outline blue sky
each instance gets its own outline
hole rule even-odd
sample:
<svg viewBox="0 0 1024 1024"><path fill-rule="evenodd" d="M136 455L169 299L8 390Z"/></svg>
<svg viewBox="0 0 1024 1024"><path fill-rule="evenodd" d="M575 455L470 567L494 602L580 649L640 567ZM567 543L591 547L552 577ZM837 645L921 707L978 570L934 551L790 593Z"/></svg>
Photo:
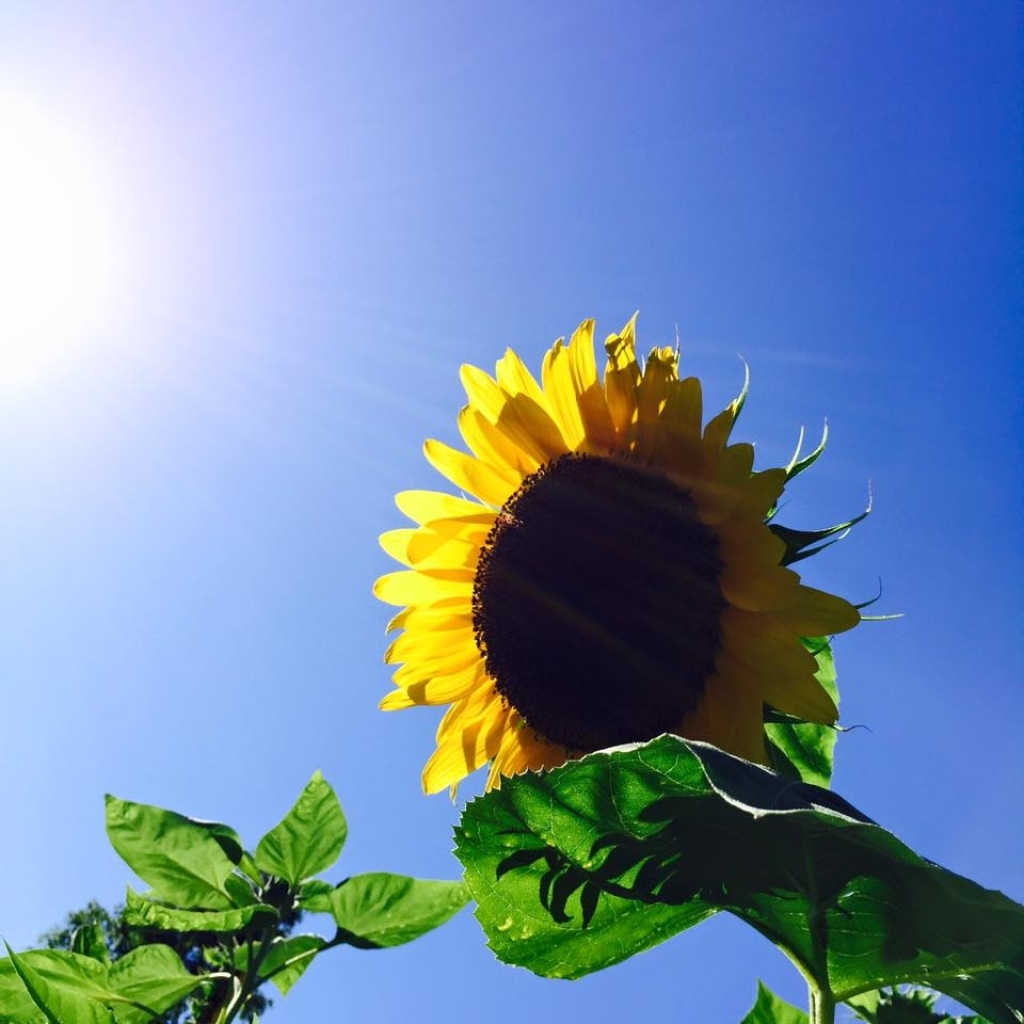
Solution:
<svg viewBox="0 0 1024 1024"><path fill-rule="evenodd" d="M878 610L906 614L898 623L868 624L837 641L844 723L862 725L839 743L836 789L927 857L1024 900L1021 775L1022 415L1024 9L993 3L381 4L8 4L0 8L0 88L27 96L87 142L105 181L119 270L114 303L85 346L6 396L0 412L0 663L3 681L4 870L0 874L0 932L18 947L91 898L117 902L130 878L102 832L104 791L231 823L254 845L319 766L337 790L350 820L350 842L332 878L370 869L454 878L451 832L459 807L419 791L438 716L429 711L381 714L385 609L370 596L372 580L390 567L375 538L401 521L391 499L402 488L443 486L419 454L425 436L455 442L459 363L489 366L512 344L536 371L549 342L594 315L601 333L616 330L639 308L642 347L680 340L683 368L705 380L709 408L734 396L748 360L753 387L737 436L756 441L760 467L788 460L800 426L832 429L827 456L793 488L783 521L813 528L859 512L873 489L875 513L845 541L808 567L808 581L861 601L883 590ZM693 1021L737 1021L753 1001L758 974L787 998L803 1003L802 982L772 946L723 916L618 968L576 983L543 981L495 962L470 913L403 950L326 955L267 1019L283 1024L322 1019L476 1021L486 1014L524 1013L539 1021L661 1013Z"/></svg>

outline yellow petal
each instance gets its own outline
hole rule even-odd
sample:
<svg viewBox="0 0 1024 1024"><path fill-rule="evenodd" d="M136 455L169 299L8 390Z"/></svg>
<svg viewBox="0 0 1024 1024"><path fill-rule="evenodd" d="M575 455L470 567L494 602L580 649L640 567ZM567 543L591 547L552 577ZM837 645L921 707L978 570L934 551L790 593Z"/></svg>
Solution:
<svg viewBox="0 0 1024 1024"><path fill-rule="evenodd" d="M544 390L555 418L566 444L570 450L575 451L579 449L586 437L571 371L569 354L560 341L556 341L545 355L542 370L542 378Z"/></svg>
<svg viewBox="0 0 1024 1024"><path fill-rule="evenodd" d="M490 529L487 525L472 524L457 526L457 521L441 521L432 525L449 527L445 529L422 528L414 532L407 544L406 551L407 563L423 570L441 568L464 569L475 572L479 556Z"/></svg>
<svg viewBox="0 0 1024 1024"><path fill-rule="evenodd" d="M444 598L465 596L467 600L473 595L473 581L471 575L464 579L442 579L417 571L399 571L382 576L375 582L373 590L376 597L386 603L396 605L425 604Z"/></svg>
<svg viewBox="0 0 1024 1024"><path fill-rule="evenodd" d="M738 537L762 530L765 517L782 493L786 482L785 469L775 468L752 474L739 491L736 502L727 521L722 524L721 532L726 536Z"/></svg>
<svg viewBox="0 0 1024 1024"><path fill-rule="evenodd" d="M440 744L425 766L423 774L423 787L426 793L432 793L456 786L462 779L494 757L499 748L501 736L508 716L507 710L496 704L489 715L471 722L457 732L453 733Z"/></svg>
<svg viewBox="0 0 1024 1024"><path fill-rule="evenodd" d="M705 524L717 527L731 516L744 489L749 483L754 454L752 445L747 444L736 444L715 455L716 464L707 480L695 481L692 491L697 504L699 517ZM705 444L704 453L706 462L707 448Z"/></svg>
<svg viewBox="0 0 1024 1024"><path fill-rule="evenodd" d="M582 322L571 338L568 350L571 374L586 438L586 451L596 454L606 454L616 446L617 438L602 384L597 371L594 349L594 319L589 319Z"/></svg>
<svg viewBox="0 0 1024 1024"><path fill-rule="evenodd" d="M448 654L434 654L428 657L419 657L404 664L393 673L393 680L396 685L407 687L414 683L426 681L433 678L457 672L480 661L480 656L474 642L470 641L457 647Z"/></svg>
<svg viewBox="0 0 1024 1024"><path fill-rule="evenodd" d="M450 674L436 677L391 691L380 703L381 710L399 710L414 706L439 706L463 699L486 679L486 673L480 662Z"/></svg>
<svg viewBox="0 0 1024 1024"><path fill-rule="evenodd" d="M457 607L445 608L434 605L416 605L402 610L391 619L387 627L388 632L399 629L428 632L467 628L472 626L472 613L470 609L470 603L462 599L455 599L458 603Z"/></svg>
<svg viewBox="0 0 1024 1024"><path fill-rule="evenodd" d="M561 432L551 417L546 400L536 383L514 353L509 352L498 364L499 378L497 382L477 368L465 365L461 368L460 375L472 407L510 439L512 443L539 463L547 462L568 450ZM513 362L509 364L509 356L513 356Z"/></svg>
<svg viewBox="0 0 1024 1024"><path fill-rule="evenodd" d="M695 711L684 718L676 730L680 735L710 743L738 756L762 764L767 762L764 737L762 701L755 695L750 694L727 675L714 674L707 679L705 689Z"/></svg>
<svg viewBox="0 0 1024 1024"><path fill-rule="evenodd" d="M382 548L390 557L407 566L411 567L413 563L408 558L407 551L409 541L416 531L412 529L403 528L387 531L379 536L379 542Z"/></svg>
<svg viewBox="0 0 1024 1024"><path fill-rule="evenodd" d="M675 356L671 349L654 349L647 360L639 386L637 402L636 451L641 460L647 462L652 459L656 447L663 409L668 399L673 382L677 381Z"/></svg>
<svg viewBox="0 0 1024 1024"><path fill-rule="evenodd" d="M507 349L505 355L496 363L496 378L501 387L511 395L523 395L529 398L537 405L547 411L547 404L542 390L528 369L517 354L511 349Z"/></svg>
<svg viewBox="0 0 1024 1024"><path fill-rule="evenodd" d="M838 712L835 703L810 671L782 676L769 672L761 671L724 650L719 655L717 662L719 674L733 679L746 688L754 699L768 703L780 711L794 715L806 721L818 723L832 723L838 718Z"/></svg>
<svg viewBox="0 0 1024 1024"><path fill-rule="evenodd" d="M714 450L722 450L726 445L734 424L734 416L731 409L725 409L714 418L705 426L704 437L707 446Z"/></svg>
<svg viewBox="0 0 1024 1024"><path fill-rule="evenodd" d="M458 413L458 427L467 445L478 458L493 465L507 467L519 481L537 470L547 457L531 437L523 430L515 428L518 418L513 422L506 420L504 425L500 427L491 423L474 407L466 406Z"/></svg>
<svg viewBox="0 0 1024 1024"><path fill-rule="evenodd" d="M617 442L620 447L626 447L631 442L633 424L636 416L638 392L641 376L635 349L635 326L637 314L633 315L620 334L609 336L604 343L608 361L605 373L605 395L611 419L617 435Z"/></svg>
<svg viewBox="0 0 1024 1024"><path fill-rule="evenodd" d="M402 628L412 621L412 617L421 615L426 616L459 617L471 614L471 605L472 593L438 598L429 602L421 602L411 607L405 608L390 619L385 628L385 632L389 633Z"/></svg>
<svg viewBox="0 0 1024 1024"><path fill-rule="evenodd" d="M410 519L422 525L437 519L452 518L481 517L479 521L493 521L494 511L481 504L445 493L425 490L406 490L396 494L395 502L400 511Z"/></svg>
<svg viewBox="0 0 1024 1024"><path fill-rule="evenodd" d="M829 635L851 629L860 622L860 612L847 601L835 595L802 585L799 589L798 599L791 607L773 614L774 618L799 635L813 637Z"/></svg>
<svg viewBox="0 0 1024 1024"><path fill-rule="evenodd" d="M704 475L703 442L701 436L702 396L700 382L695 378L691 377L684 380L671 380L668 385L668 392L660 414L657 432L650 459L652 464L665 470L684 487L688 488L690 484Z"/></svg>
<svg viewBox="0 0 1024 1024"><path fill-rule="evenodd" d="M392 641L385 652L384 659L386 664L394 664L408 662L418 665L449 659L462 658L466 660L467 650L479 660L471 625L462 629L452 629L434 632L406 631Z"/></svg>
<svg viewBox="0 0 1024 1024"><path fill-rule="evenodd" d="M723 594L732 605L750 611L768 611L790 607L799 599L800 579L796 572L778 565L785 551L785 545L761 524L759 530L742 542L722 544L721 552L726 562L719 579Z"/></svg>
<svg viewBox="0 0 1024 1024"><path fill-rule="evenodd" d="M500 507L518 487L522 481L509 469L488 464L436 440L427 440L424 445L425 457L435 469L457 486L491 504Z"/></svg>
<svg viewBox="0 0 1024 1024"><path fill-rule="evenodd" d="M724 638L723 648L728 650L758 673L759 677L773 677L784 683L791 677L813 675L817 668L816 661L795 636L770 613L749 612L730 607L722 613L721 621Z"/></svg>
<svg viewBox="0 0 1024 1024"><path fill-rule="evenodd" d="M501 741L500 749L494 760L487 782L488 789L500 786L500 778L513 776L528 771L536 771L560 766L568 761L568 753L564 747L549 742L529 727L518 714L513 713Z"/></svg>

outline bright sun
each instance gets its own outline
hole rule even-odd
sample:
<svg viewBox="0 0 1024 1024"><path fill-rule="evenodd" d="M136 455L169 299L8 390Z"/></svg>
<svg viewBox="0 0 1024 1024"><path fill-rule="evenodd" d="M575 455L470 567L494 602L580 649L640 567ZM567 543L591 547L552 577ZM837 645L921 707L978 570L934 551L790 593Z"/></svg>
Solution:
<svg viewBox="0 0 1024 1024"><path fill-rule="evenodd" d="M71 132L45 117L28 102L0 94L0 393L38 378L49 369L78 356L108 310L112 283L111 252L103 189L85 150Z"/></svg>

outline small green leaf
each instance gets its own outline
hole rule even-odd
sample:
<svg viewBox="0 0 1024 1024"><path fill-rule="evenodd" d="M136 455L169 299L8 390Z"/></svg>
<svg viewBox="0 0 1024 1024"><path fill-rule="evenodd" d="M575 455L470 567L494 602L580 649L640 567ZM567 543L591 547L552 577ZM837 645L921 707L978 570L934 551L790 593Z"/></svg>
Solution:
<svg viewBox="0 0 1024 1024"><path fill-rule="evenodd" d="M337 860L347 836L347 824L339 802L332 788L317 770L285 818L261 839L256 849L255 862L261 870L284 879L294 886L328 868Z"/></svg>
<svg viewBox="0 0 1024 1024"><path fill-rule="evenodd" d="M302 884L299 888L298 902L304 905L309 902L314 902L322 897L327 897L336 888L331 884L323 880L313 879Z"/></svg>
<svg viewBox="0 0 1024 1024"><path fill-rule="evenodd" d="M1018 1008L1024 1004L1024 906L925 860L837 796L821 788L794 782L702 743L663 736L648 743L592 754L546 773L529 773L504 780L501 788L469 803L457 833L457 853L492 947L504 959L543 973L575 976L625 958L616 931L597 932L593 925L646 904L665 910L661 939L718 910L727 910L775 941L840 1001L872 988L914 979L942 991L999 1024L1021 1024ZM554 966L528 941L545 918L561 927L562 949Z"/></svg>
<svg viewBox="0 0 1024 1024"><path fill-rule="evenodd" d="M837 731L834 726L788 720L785 716L777 716L777 720L766 723L768 746L773 768L781 774L815 785L827 788L830 784L834 763L834 753ZM833 652L828 638L804 638L802 643L816 658L818 667L815 677L837 705L839 701Z"/></svg>
<svg viewBox="0 0 1024 1024"><path fill-rule="evenodd" d="M469 896L462 882L427 880L380 872L356 875L344 881L327 894L313 895L300 903L308 911L330 913L347 943L365 949L392 947L411 941L444 923L466 904Z"/></svg>
<svg viewBox="0 0 1024 1024"><path fill-rule="evenodd" d="M234 906L240 908L248 907L259 903L260 901L249 880L238 874L232 874L225 880L224 887Z"/></svg>
<svg viewBox="0 0 1024 1024"><path fill-rule="evenodd" d="M106 967L91 958L63 951L40 950L18 955L7 946L10 963L32 1001L50 1024L111 1024L114 1020L111 1009L96 999L106 993Z"/></svg>
<svg viewBox="0 0 1024 1024"><path fill-rule="evenodd" d="M80 926L75 930L71 942L71 952L88 957L103 963L109 963L109 951L105 941L102 927L97 923L93 923Z"/></svg>
<svg viewBox="0 0 1024 1024"><path fill-rule="evenodd" d="M282 995L287 995L290 989L309 966L317 954L327 946L327 940L320 935L310 934L299 934L284 938L275 939L268 954L260 966L259 977L270 980L279 990Z"/></svg>
<svg viewBox="0 0 1024 1024"><path fill-rule="evenodd" d="M108 795L106 799L107 834L113 847L135 873L152 887L160 898L181 907L193 909L227 910L233 906L225 885L236 865L224 850L225 839L223 827L195 821L174 812L150 805L134 803Z"/></svg>
<svg viewBox="0 0 1024 1024"><path fill-rule="evenodd" d="M857 1019L873 1024L991 1024L983 1018L976 1016L952 1016L936 1009L937 994L918 987L909 987L901 989L896 988L886 991L876 990L861 994L846 1001L846 1006L853 1010Z"/></svg>
<svg viewBox="0 0 1024 1024"><path fill-rule="evenodd" d="M155 901L136 893L128 887L125 908L125 919L131 926L176 932L198 932L231 933L240 931L255 920L262 924L276 921L279 915L273 907L258 903L242 908L223 911L184 910Z"/></svg>
<svg viewBox="0 0 1024 1024"><path fill-rule="evenodd" d="M742 1020L740 1024L808 1024L809 1020L807 1013L775 995L759 979L758 986L758 995L754 1006Z"/></svg>

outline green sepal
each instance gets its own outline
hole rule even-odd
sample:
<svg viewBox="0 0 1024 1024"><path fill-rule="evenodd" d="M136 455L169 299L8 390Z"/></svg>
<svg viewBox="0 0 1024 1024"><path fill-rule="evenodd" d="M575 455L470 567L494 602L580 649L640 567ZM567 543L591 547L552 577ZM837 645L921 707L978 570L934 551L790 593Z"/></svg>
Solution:
<svg viewBox="0 0 1024 1024"><path fill-rule="evenodd" d="M320 771L316 771L298 799L280 823L261 839L256 849L255 860L259 870L284 879L295 886L330 867L338 858L347 836L347 823L337 796Z"/></svg>
<svg viewBox="0 0 1024 1024"><path fill-rule="evenodd" d="M801 425L796 449L789 463L785 468L787 483L815 463L825 450L828 438L828 423L826 419L823 424L822 436L816 448L807 455L801 458L801 451L805 434L803 426Z"/></svg>
<svg viewBox="0 0 1024 1024"><path fill-rule="evenodd" d="M728 910L777 943L839 1001L887 984L917 979L948 994L1000 1024L1020 1024L1016 1008L1024 1004L1024 906L928 862L832 792L783 777L705 744L664 736L644 744L595 753L545 773L529 773L503 780L502 787L468 804L456 834L458 855L490 944L500 958L547 975L578 976L609 965L720 910ZM646 905L661 911L659 937L624 950L614 929L595 928ZM559 948L554 958L529 940L541 929L556 930Z"/></svg>
<svg viewBox="0 0 1024 1024"><path fill-rule="evenodd" d="M126 892L125 919L130 925L142 928L151 928L163 931L188 933L193 932L228 933L238 932L251 924L265 926L279 919L279 915L273 907L259 903L242 908L218 911L194 910L184 910L146 897L135 892L129 887Z"/></svg>
<svg viewBox="0 0 1024 1024"><path fill-rule="evenodd" d="M764 983L759 980L757 1000L752 1008L739 1024L809 1024L809 1019L806 1012L775 995Z"/></svg>
<svg viewBox="0 0 1024 1024"><path fill-rule="evenodd" d="M362 949L386 948L407 943L443 924L467 903L470 895L461 881L428 880L383 872L373 872L350 877L329 891L309 894L300 899L300 905L305 911L331 913L337 926L339 940Z"/></svg>
<svg viewBox="0 0 1024 1024"><path fill-rule="evenodd" d="M850 520L821 530L811 531L795 530L772 522L768 522L768 529L785 544L786 549L780 561L781 566L788 566L820 552L845 537L852 528L866 518L873 511L870 501L864 511Z"/></svg>

